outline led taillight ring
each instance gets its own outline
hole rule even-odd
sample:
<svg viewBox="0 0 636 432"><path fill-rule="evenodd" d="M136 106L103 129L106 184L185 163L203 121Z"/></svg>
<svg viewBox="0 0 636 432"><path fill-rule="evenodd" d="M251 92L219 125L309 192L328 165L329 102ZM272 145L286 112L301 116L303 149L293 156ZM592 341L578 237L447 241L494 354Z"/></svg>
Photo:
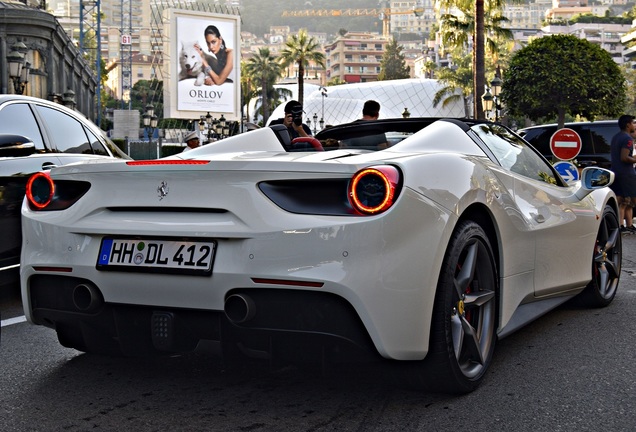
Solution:
<svg viewBox="0 0 636 432"><path fill-rule="evenodd" d="M53 199L55 192L55 185L48 172L39 172L32 175L29 179L26 186L26 196L29 204L38 209L42 209L49 205Z"/></svg>
<svg viewBox="0 0 636 432"><path fill-rule="evenodd" d="M349 199L353 208L360 213L369 215L381 213L389 209L393 204L396 197L396 193L400 178L400 174L397 168L390 166L378 166L366 168L356 173L351 180L349 188Z"/></svg>

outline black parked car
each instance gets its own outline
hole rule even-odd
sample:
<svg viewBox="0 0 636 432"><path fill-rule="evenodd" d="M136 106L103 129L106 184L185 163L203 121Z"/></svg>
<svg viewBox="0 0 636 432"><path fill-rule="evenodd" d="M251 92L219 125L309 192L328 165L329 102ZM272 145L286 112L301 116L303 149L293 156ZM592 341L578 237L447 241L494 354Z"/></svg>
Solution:
<svg viewBox="0 0 636 432"><path fill-rule="evenodd" d="M54 102L31 97L15 95L0 95L0 224L3 235L0 241L0 285L17 280L21 243L20 211L25 192L26 183L31 174L57 166L95 158L128 158L100 129L81 114Z"/></svg>
<svg viewBox="0 0 636 432"><path fill-rule="evenodd" d="M611 164L610 155L610 144L613 136L619 131L618 120L603 120L601 121L566 123L564 127L569 128L577 132L581 138L581 150L579 154L576 158L579 166L584 167L594 165L609 169ZM549 160L555 160L550 149L550 139L557 130L557 124L545 124L521 129L518 132L521 136L540 152L545 157Z"/></svg>

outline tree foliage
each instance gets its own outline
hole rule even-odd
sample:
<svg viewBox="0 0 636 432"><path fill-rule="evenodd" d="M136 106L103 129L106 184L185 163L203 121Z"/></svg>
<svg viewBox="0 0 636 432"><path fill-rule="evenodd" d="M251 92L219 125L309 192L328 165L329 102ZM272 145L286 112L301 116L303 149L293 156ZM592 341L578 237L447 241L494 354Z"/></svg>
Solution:
<svg viewBox="0 0 636 432"><path fill-rule="evenodd" d="M623 64L622 69L623 73L626 79L627 91L627 95L628 95L624 112L629 114L636 112L636 70L631 68L630 64Z"/></svg>
<svg viewBox="0 0 636 432"><path fill-rule="evenodd" d="M436 108L440 103L445 107L461 99L463 103L465 115L470 117L469 106L470 96L472 95L473 87L472 56L468 52L462 55L455 57L455 63L453 68L445 67L437 70L436 77L443 86L434 94L433 105Z"/></svg>
<svg viewBox="0 0 636 432"><path fill-rule="evenodd" d="M251 82L260 88L261 94L260 98L261 102L261 109L264 123L268 121L272 107L271 103L274 99L274 84L279 79L282 74L282 68L277 57L272 54L268 48L260 48L258 52L252 57L248 59L243 71L247 79L249 78Z"/></svg>
<svg viewBox="0 0 636 432"><path fill-rule="evenodd" d="M305 70L309 65L311 61L325 69L325 57L320 44L314 37L310 37L306 30L302 29L295 35L290 35L287 40L283 49L280 54L280 60L283 67L286 67L292 64L297 64L298 68L298 101L303 105L304 93L304 80Z"/></svg>
<svg viewBox="0 0 636 432"><path fill-rule="evenodd" d="M381 70L377 77L378 81L400 79L410 78L410 67L406 66L405 57L402 52L402 48L395 39L392 39L385 47L385 51L382 58L380 66Z"/></svg>
<svg viewBox="0 0 636 432"><path fill-rule="evenodd" d="M567 113L573 116L580 115L592 121L596 116L617 116L624 110L626 99L626 84L623 74L608 52L588 41L571 35L556 35L539 38L512 55L508 68L504 73L501 97L509 113L514 116L525 115L535 122L543 117L556 118L562 128Z"/></svg>

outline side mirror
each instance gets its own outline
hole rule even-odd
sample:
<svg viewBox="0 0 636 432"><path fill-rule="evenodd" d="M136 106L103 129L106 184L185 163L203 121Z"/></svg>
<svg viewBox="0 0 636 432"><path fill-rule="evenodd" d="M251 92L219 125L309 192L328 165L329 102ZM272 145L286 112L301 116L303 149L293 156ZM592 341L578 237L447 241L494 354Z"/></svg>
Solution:
<svg viewBox="0 0 636 432"><path fill-rule="evenodd" d="M0 134L0 157L9 157L28 156L35 153L35 144L28 138L24 136L15 134Z"/></svg>
<svg viewBox="0 0 636 432"><path fill-rule="evenodd" d="M579 201L583 199L594 190L610 186L613 183L615 175L612 171L602 168L596 167L587 167L582 170L581 179L576 188L572 197L574 200Z"/></svg>
<svg viewBox="0 0 636 432"><path fill-rule="evenodd" d="M581 177L581 181L584 188L591 189L595 189L603 187L609 186L613 183L615 174L611 171L606 169L595 167L586 167L582 172Z"/></svg>

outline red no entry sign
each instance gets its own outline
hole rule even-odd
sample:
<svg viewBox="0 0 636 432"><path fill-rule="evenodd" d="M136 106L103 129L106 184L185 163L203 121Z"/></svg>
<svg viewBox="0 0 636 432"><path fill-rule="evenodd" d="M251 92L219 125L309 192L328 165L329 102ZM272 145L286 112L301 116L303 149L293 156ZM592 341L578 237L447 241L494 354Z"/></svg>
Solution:
<svg viewBox="0 0 636 432"><path fill-rule="evenodd" d="M568 128L563 128L556 131L552 136L550 140L550 146L552 154L557 158L561 160L570 160L575 158L579 153L581 149L581 139L577 132Z"/></svg>

